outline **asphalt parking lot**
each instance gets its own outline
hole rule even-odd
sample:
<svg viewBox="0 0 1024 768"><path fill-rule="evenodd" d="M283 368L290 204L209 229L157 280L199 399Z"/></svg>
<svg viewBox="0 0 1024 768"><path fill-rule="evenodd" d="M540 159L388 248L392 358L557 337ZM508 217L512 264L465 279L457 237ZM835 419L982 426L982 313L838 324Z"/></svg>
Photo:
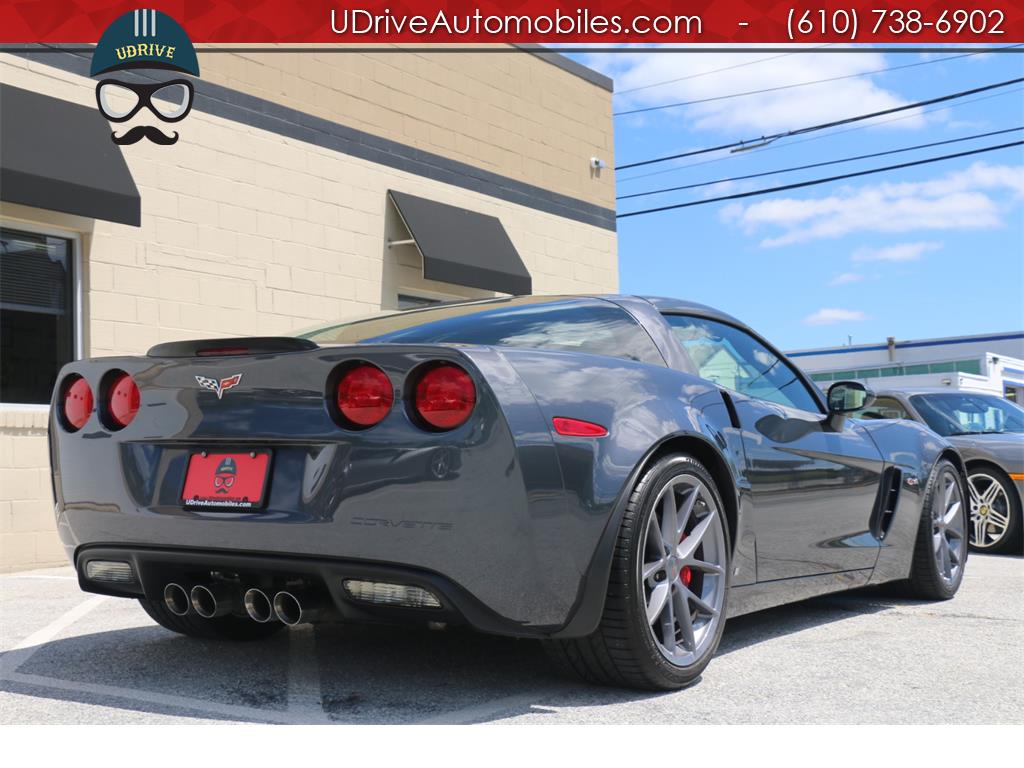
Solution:
<svg viewBox="0 0 1024 768"><path fill-rule="evenodd" d="M435 631L388 627L301 626L261 644L218 644L177 637L153 624L135 602L82 594L69 567L0 576L0 723L194 723L198 722L347 723L1024 723L1024 560L1018 557L971 556L962 592L952 601L937 604L908 601L880 589L820 598L730 621L718 655L700 681L685 691L656 695L592 687L553 677L538 644L452 630Z"/></svg>

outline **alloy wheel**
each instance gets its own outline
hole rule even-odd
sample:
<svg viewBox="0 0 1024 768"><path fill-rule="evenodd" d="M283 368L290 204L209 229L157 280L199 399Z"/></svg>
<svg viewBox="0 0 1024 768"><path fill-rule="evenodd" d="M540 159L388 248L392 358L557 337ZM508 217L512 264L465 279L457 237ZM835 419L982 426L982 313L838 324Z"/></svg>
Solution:
<svg viewBox="0 0 1024 768"><path fill-rule="evenodd" d="M985 473L970 474L968 487L970 498L971 525L970 532L970 543L976 547L983 549L995 547L1002 541L1010 527L1011 513L1010 501L1002 484L997 478Z"/></svg>
<svg viewBox="0 0 1024 768"><path fill-rule="evenodd" d="M722 515L712 493L699 478L683 474L672 479L660 490L649 518L641 556L638 564L648 627L655 644L668 661L677 666L684 667L694 665L713 646L723 611L726 586L727 551Z"/></svg>
<svg viewBox="0 0 1024 768"><path fill-rule="evenodd" d="M933 549L938 571L943 580L949 584L955 584L960 574L964 562L965 544L964 540L966 520L960 485L956 476L948 471L939 476L939 484L932 502L932 526Z"/></svg>

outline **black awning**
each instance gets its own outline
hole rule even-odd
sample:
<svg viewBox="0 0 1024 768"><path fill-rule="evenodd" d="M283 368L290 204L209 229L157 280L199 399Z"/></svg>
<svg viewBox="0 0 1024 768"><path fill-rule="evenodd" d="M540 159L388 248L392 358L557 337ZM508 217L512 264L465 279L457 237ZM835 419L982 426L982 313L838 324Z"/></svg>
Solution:
<svg viewBox="0 0 1024 768"><path fill-rule="evenodd" d="M0 200L8 202L136 226L140 226L140 199L138 191L119 147L111 141L111 130L97 108L80 105L0 83Z"/></svg>
<svg viewBox="0 0 1024 768"><path fill-rule="evenodd" d="M532 278L498 218L450 205L391 190L389 195L422 256L424 278L453 284L516 295L532 294Z"/></svg>

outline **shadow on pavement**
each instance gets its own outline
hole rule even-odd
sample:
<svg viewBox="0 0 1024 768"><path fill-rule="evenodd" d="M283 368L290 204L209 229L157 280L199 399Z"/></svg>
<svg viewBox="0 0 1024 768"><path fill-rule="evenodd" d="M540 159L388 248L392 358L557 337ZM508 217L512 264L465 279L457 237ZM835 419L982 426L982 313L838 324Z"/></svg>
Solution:
<svg viewBox="0 0 1024 768"><path fill-rule="evenodd" d="M903 597L896 585L884 585L818 597L730 619L727 624L716 656L722 656L756 644L808 629L825 625L855 616L877 613L897 606L922 604L928 602Z"/></svg>
<svg viewBox="0 0 1024 768"><path fill-rule="evenodd" d="M0 690L46 699L95 704L143 713L253 722L357 723L411 723L427 720L484 721L544 711L543 701L586 707L643 700L666 695L596 687L556 678L538 642L482 635L458 629L436 632L416 627L327 625L283 632L261 643L233 644L201 641L173 635L155 625L77 636L40 645L25 662L0 682ZM876 588L846 594L822 597L729 620L719 651L720 656L807 629L909 603ZM699 679L690 690L699 690Z"/></svg>

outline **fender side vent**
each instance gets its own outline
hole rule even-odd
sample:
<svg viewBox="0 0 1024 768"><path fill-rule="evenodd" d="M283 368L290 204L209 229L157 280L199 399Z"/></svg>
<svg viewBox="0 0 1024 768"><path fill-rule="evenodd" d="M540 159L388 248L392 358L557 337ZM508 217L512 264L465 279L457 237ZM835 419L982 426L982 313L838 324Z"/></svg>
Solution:
<svg viewBox="0 0 1024 768"><path fill-rule="evenodd" d="M736 429L743 429L733 400L730 394L725 390L720 388L719 391L729 416L731 426Z"/></svg>
<svg viewBox="0 0 1024 768"><path fill-rule="evenodd" d="M902 471L895 467L889 467L883 472L872 522L872 532L877 539L884 540L890 528L897 509L902 481Z"/></svg>

